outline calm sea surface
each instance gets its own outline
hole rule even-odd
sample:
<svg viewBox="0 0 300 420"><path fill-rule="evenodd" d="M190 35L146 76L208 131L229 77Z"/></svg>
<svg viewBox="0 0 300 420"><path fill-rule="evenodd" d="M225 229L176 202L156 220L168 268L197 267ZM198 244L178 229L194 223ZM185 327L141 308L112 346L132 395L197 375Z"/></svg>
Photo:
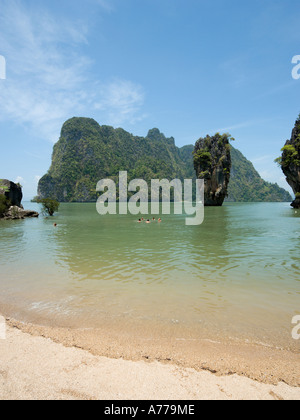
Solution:
<svg viewBox="0 0 300 420"><path fill-rule="evenodd" d="M300 313L300 211L296 212L286 203L256 203L252 204L227 204L220 208L205 208L205 222L200 226L185 226L185 216L163 216L163 223L138 224L135 216L98 216L95 204L62 204L59 213L53 218L30 219L23 221L0 221L0 304L11 316L28 321L52 323L56 325L84 328L98 328L109 320L122 320L122 329L126 323L141 325L145 322L153 326L153 331L163 331L166 326L181 326L181 335L184 335L184 328L197 334L201 331L212 339L216 336L225 335L234 338L299 349L300 343L291 339L292 317ZM39 205L25 202L24 207L38 211Z"/></svg>

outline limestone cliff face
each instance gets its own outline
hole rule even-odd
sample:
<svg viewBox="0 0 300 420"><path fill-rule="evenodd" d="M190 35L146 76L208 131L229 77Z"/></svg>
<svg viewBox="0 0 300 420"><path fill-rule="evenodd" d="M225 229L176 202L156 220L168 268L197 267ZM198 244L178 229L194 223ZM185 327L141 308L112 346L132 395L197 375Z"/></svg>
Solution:
<svg viewBox="0 0 300 420"><path fill-rule="evenodd" d="M5 197L1 202L0 218L10 220L14 220L34 217L38 217L40 214L34 211L26 210L25 211L21 203L23 196L22 191L22 187L8 180L0 179L0 195Z"/></svg>
<svg viewBox="0 0 300 420"><path fill-rule="evenodd" d="M287 141L282 151L283 151L282 156L280 160L280 164L289 184L292 188L296 196L295 199L291 205L295 208L300 208L300 115L297 121L296 121L294 129L293 128L291 139Z"/></svg>
<svg viewBox="0 0 300 420"><path fill-rule="evenodd" d="M148 182L158 178L171 180L177 178L186 179L186 167L175 144L174 137L166 138L157 128L151 129L146 137L137 137L120 128L116 129L108 126L100 126L94 119L84 118L72 118L64 123L59 141L54 146L51 166L47 174L41 178L38 187L38 197L43 198L53 198L61 202L95 202L98 197L96 186L99 180L108 178L118 181L119 171L128 171L128 180L137 179L143 179ZM192 162L192 154L189 158Z"/></svg>
<svg viewBox="0 0 300 420"><path fill-rule="evenodd" d="M198 179L204 179L205 183L205 206L222 206L224 201L228 194L228 187L230 179L231 163L231 156L229 140L230 140L230 135L223 135L217 134L212 137L200 138L195 145L194 156L194 165Z"/></svg>
<svg viewBox="0 0 300 420"><path fill-rule="evenodd" d="M5 180L0 180L0 194L1 194L5 195L8 200L9 200L12 206L16 206L21 208L21 202L23 197L22 190L21 186L17 185L14 183L8 180L4 179Z"/></svg>

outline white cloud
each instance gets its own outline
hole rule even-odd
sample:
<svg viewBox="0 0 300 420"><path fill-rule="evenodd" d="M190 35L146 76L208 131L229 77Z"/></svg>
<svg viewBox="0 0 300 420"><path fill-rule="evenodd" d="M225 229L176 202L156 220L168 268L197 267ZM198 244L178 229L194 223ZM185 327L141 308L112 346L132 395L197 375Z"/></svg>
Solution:
<svg viewBox="0 0 300 420"><path fill-rule="evenodd" d="M232 125L216 129L211 130L210 129L209 134L214 134L217 132L232 132L232 131L250 127L257 126L263 124L270 123L274 121L274 118L267 118L265 119L256 119L245 121L240 123L232 124Z"/></svg>
<svg viewBox="0 0 300 420"><path fill-rule="evenodd" d="M114 7L112 3L112 0L95 0L97 4L98 4L104 9L109 12L110 12L114 11Z"/></svg>
<svg viewBox="0 0 300 420"><path fill-rule="evenodd" d="M0 120L11 120L32 130L39 136L52 141L57 141L62 122L75 115L90 116L91 110L101 110L101 122L110 123L118 122L122 123L127 122L131 123L141 118L140 112L144 99L142 88L132 82L118 79L111 82L106 80L100 81L93 78L90 73L92 61L82 52L82 47L88 43L87 26L81 22L72 22L62 18L57 18L42 10L26 8L17 0L2 0L1 5L0 28L0 38L1 52L7 60L7 79L0 87ZM103 7L108 7L109 2L101 2Z"/></svg>
<svg viewBox="0 0 300 420"><path fill-rule="evenodd" d="M19 176L18 176L15 181L16 184L20 184L25 182L24 181L23 177Z"/></svg>
<svg viewBox="0 0 300 420"><path fill-rule="evenodd" d="M257 157L251 160L254 165L256 164L267 163L273 163L275 159L274 155L272 154L273 155L269 155L261 156Z"/></svg>
<svg viewBox="0 0 300 420"><path fill-rule="evenodd" d="M133 123L145 116L138 116L138 112L144 101L144 92L142 87L131 82L119 79L110 83L104 87L100 87L99 90L101 100L94 104L95 109L102 110L106 110L108 113L109 123L113 125L119 125L127 121Z"/></svg>
<svg viewBox="0 0 300 420"><path fill-rule="evenodd" d="M210 134L212 135L218 132L220 133L229 132L243 128L250 127L256 124L257 124L258 121L250 120L251 121L246 121L241 123L233 124L229 126L224 127L210 130L209 133Z"/></svg>

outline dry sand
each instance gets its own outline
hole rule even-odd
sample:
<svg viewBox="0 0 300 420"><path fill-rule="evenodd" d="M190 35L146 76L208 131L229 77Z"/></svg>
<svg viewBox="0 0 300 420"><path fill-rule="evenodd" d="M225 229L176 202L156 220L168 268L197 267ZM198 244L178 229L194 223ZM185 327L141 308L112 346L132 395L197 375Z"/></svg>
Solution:
<svg viewBox="0 0 300 420"><path fill-rule="evenodd" d="M63 400L67 399L74 400L172 400L176 399L183 400L240 400L244 399L259 400L300 400L300 388L293 387L281 382L275 385L261 383L248 378L236 375L217 376L208 371L191 369L174 365L168 365L157 362L133 361L96 356L85 350L73 347L66 347L47 338L26 333L16 327L8 326L6 340L0 340L0 399L5 400Z"/></svg>

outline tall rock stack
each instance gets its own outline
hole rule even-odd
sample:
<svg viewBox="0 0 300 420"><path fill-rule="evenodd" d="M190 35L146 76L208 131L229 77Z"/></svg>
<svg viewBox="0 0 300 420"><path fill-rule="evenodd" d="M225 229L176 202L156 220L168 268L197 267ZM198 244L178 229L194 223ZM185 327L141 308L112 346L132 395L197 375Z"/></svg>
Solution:
<svg viewBox="0 0 300 420"><path fill-rule="evenodd" d="M221 135L217 133L214 137L207 136L198 140L195 146L194 155L194 165L198 179L204 179L205 185L205 206L222 206L224 201L228 194L228 187L230 179L231 167L231 147L229 141L232 137L227 134Z"/></svg>

